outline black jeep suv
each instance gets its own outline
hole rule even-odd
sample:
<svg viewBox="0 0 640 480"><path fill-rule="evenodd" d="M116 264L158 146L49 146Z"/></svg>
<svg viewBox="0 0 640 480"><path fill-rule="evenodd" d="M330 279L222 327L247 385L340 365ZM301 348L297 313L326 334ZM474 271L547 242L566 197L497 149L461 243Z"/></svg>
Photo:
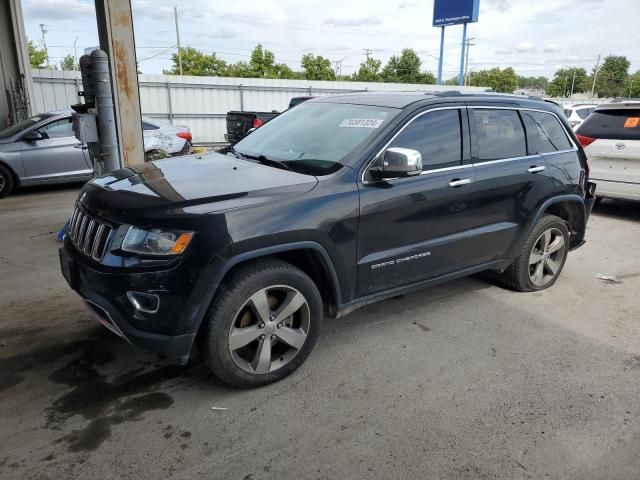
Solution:
<svg viewBox="0 0 640 480"><path fill-rule="evenodd" d="M324 316L340 317L363 305L425 286L486 270L498 272L508 287L520 291L535 291L555 284L570 250L582 245L594 197L585 155L558 106L535 98L487 94L444 93L350 94L312 99L280 115L233 146L218 153L156 161L115 172L88 182L79 196L60 255L63 274L101 323L128 341L186 363L196 342L205 362L224 382L245 387L261 385L284 378L302 364L317 342Z"/></svg>

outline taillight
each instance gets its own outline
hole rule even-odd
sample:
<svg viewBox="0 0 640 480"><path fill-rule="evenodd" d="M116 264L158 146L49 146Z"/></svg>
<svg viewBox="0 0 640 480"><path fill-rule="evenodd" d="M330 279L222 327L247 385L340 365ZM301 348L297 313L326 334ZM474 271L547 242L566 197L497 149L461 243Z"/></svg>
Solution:
<svg viewBox="0 0 640 480"><path fill-rule="evenodd" d="M576 136L582 147L586 147L592 143L597 139L589 137L583 135L577 134Z"/></svg>
<svg viewBox="0 0 640 480"><path fill-rule="evenodd" d="M189 132L178 132L176 135L179 137L184 139L188 141L192 141L192 134Z"/></svg>
<svg viewBox="0 0 640 480"><path fill-rule="evenodd" d="M259 118L254 118L252 122L252 128L257 128L261 126L265 123L263 119Z"/></svg>

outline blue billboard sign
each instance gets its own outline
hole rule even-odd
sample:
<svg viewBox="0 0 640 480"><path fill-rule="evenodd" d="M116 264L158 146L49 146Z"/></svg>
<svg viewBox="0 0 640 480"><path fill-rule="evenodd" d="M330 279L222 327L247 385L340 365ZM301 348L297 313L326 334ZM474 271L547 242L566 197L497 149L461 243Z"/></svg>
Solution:
<svg viewBox="0 0 640 480"><path fill-rule="evenodd" d="M433 26L437 27L474 22L478 22L479 4L479 0L434 0L434 5Z"/></svg>

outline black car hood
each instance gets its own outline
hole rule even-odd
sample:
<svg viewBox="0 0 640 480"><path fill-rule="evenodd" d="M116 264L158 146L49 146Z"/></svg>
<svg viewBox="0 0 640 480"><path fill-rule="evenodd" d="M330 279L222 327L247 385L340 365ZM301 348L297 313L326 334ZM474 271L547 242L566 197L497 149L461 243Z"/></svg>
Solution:
<svg viewBox="0 0 640 480"><path fill-rule="evenodd" d="M159 214L199 214L258 204L305 193L317 184L317 177L297 173L217 153L203 155L193 155L155 161L119 170L90 181L80 199L85 206L109 218L132 215L149 216Z"/></svg>

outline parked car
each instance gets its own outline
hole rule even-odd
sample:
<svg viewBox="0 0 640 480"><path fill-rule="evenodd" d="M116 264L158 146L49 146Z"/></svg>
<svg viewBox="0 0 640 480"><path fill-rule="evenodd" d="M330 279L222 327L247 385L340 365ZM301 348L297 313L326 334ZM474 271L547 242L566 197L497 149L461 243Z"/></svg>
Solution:
<svg viewBox="0 0 640 480"><path fill-rule="evenodd" d="M626 101L599 105L596 109L576 131L578 138L588 157L593 181L597 184L598 198L610 198L640 200L640 101Z"/></svg>
<svg viewBox="0 0 640 480"><path fill-rule="evenodd" d="M424 287L485 270L494 270L511 289L525 292L545 289L556 283L569 252L582 244L594 199L585 156L560 108L544 101L496 94L441 94L358 93L313 99L281 114L225 152L195 157L162 160L123 169L87 183L79 195L60 257L63 275L105 326L131 342L185 364L196 341L205 363L225 382L245 388L283 379L302 364L317 343L324 316L340 317L364 305Z"/></svg>
<svg viewBox="0 0 640 480"><path fill-rule="evenodd" d="M260 127L270 120L276 117L280 112L274 110L271 112L258 112L236 111L227 112L226 119L227 132L224 136L226 141L233 145L249 134L253 130ZM301 96L299 97L292 97L289 103L289 109L306 101L315 97L307 96Z"/></svg>
<svg viewBox="0 0 640 480"><path fill-rule="evenodd" d="M252 130L260 127L270 120L279 115L279 112L275 111L269 112L229 111L226 115L226 122L227 132L224 136L226 141L233 145L249 134Z"/></svg>
<svg viewBox="0 0 640 480"><path fill-rule="evenodd" d="M598 105L573 105L564 107L564 113L568 120L571 127L575 130L595 109Z"/></svg>
<svg viewBox="0 0 640 480"><path fill-rule="evenodd" d="M39 114L0 131L0 198L9 194L14 188L32 185L83 182L92 178L93 168L89 154L75 137L72 127L71 110L62 110ZM165 125L143 116L143 131L146 159L191 153L192 136L189 127Z"/></svg>

